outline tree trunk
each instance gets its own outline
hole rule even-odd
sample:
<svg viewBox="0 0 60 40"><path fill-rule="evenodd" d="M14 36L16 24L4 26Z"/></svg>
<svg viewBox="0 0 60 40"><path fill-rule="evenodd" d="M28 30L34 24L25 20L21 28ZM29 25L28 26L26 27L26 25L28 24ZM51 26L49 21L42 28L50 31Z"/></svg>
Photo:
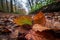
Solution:
<svg viewBox="0 0 60 40"><path fill-rule="evenodd" d="M3 0L1 0L1 6L2 10L1 10L2 12L4 8L3 5Z"/></svg>
<svg viewBox="0 0 60 40"><path fill-rule="evenodd" d="M16 13L16 0L14 0L15 11Z"/></svg>
<svg viewBox="0 0 60 40"><path fill-rule="evenodd" d="M31 9L31 4L30 0L28 0L28 2L30 6Z"/></svg>
<svg viewBox="0 0 60 40"><path fill-rule="evenodd" d="M11 11L9 12L13 12L13 2L14 1L10 0Z"/></svg>
<svg viewBox="0 0 60 40"><path fill-rule="evenodd" d="M8 1L6 0L6 4L7 12L9 12Z"/></svg>
<svg viewBox="0 0 60 40"><path fill-rule="evenodd" d="M32 3L30 4L34 5L33 0L31 0Z"/></svg>

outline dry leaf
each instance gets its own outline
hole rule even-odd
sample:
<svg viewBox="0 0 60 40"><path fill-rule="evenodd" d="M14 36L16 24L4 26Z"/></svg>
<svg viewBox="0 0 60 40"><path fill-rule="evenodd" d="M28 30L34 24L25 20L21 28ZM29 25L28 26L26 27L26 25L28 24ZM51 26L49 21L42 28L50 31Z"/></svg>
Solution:
<svg viewBox="0 0 60 40"><path fill-rule="evenodd" d="M44 26L46 22L44 14L42 12L38 12L40 13L36 13L38 14L34 16L33 21L35 24L39 24Z"/></svg>

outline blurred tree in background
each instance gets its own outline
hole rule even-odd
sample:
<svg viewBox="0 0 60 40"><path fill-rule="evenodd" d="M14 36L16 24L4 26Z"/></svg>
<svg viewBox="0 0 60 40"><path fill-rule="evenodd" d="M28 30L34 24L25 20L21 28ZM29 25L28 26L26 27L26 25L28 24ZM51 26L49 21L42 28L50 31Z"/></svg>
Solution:
<svg viewBox="0 0 60 40"><path fill-rule="evenodd" d="M30 4L31 12L32 12L39 9L39 8L43 8L42 7L50 4L56 1L54 0L29 0L31 1L28 0L29 4Z"/></svg>
<svg viewBox="0 0 60 40"><path fill-rule="evenodd" d="M13 12L13 0L10 0L11 12Z"/></svg>
<svg viewBox="0 0 60 40"><path fill-rule="evenodd" d="M0 12L6 12L13 13L22 14L26 14L27 9L29 11L27 12L32 12L41 8L44 6L45 6L54 2L56 1L54 0L25 0L27 2L25 3L23 2L24 0L22 1L23 0L0 0ZM23 4L23 5L22 6L22 4ZM25 5L26 4L26 7ZM25 11L25 9L26 9L26 10Z"/></svg>

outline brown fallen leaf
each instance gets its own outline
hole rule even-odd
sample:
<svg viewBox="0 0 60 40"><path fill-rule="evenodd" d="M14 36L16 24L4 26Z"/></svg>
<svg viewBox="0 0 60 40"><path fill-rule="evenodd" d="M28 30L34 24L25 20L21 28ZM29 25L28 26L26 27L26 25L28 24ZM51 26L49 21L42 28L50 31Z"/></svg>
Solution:
<svg viewBox="0 0 60 40"><path fill-rule="evenodd" d="M45 16L43 12L38 12L33 18L33 23L35 24L39 24L44 26L46 22Z"/></svg>
<svg viewBox="0 0 60 40"><path fill-rule="evenodd" d="M34 24L32 29L36 31L40 31L40 32L44 30L50 30L50 28L46 27L43 26L39 24L35 24L35 26Z"/></svg>

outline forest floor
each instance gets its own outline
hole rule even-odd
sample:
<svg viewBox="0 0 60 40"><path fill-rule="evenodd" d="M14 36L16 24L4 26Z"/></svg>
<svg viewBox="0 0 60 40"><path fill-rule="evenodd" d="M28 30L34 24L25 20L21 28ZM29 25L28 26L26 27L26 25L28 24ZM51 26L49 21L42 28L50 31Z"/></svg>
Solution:
<svg viewBox="0 0 60 40"><path fill-rule="evenodd" d="M46 19L47 23L46 24L47 27L54 28L60 29L59 26L60 28L60 21L59 20L55 21L53 20L55 19L50 19L49 21L47 17ZM6 13L0 13L0 24L1 22L1 21L3 17L7 16L7 18L12 18L13 19L16 15L16 17L20 15L19 14L15 14L9 13L10 14ZM11 40L13 39L8 39L9 37L9 35L0 35L0 40ZM55 40L60 40L60 35L59 38ZM60 31L56 31L59 33L60 34ZM10 25L9 23L8 27ZM2 24L4 24L3 22ZM55 27L53 27L53 26L54 26ZM55 38L54 37L54 39L55 39ZM15 40L15 39L14 38L14 40ZM1 17L2 17L2 18L1 18Z"/></svg>

